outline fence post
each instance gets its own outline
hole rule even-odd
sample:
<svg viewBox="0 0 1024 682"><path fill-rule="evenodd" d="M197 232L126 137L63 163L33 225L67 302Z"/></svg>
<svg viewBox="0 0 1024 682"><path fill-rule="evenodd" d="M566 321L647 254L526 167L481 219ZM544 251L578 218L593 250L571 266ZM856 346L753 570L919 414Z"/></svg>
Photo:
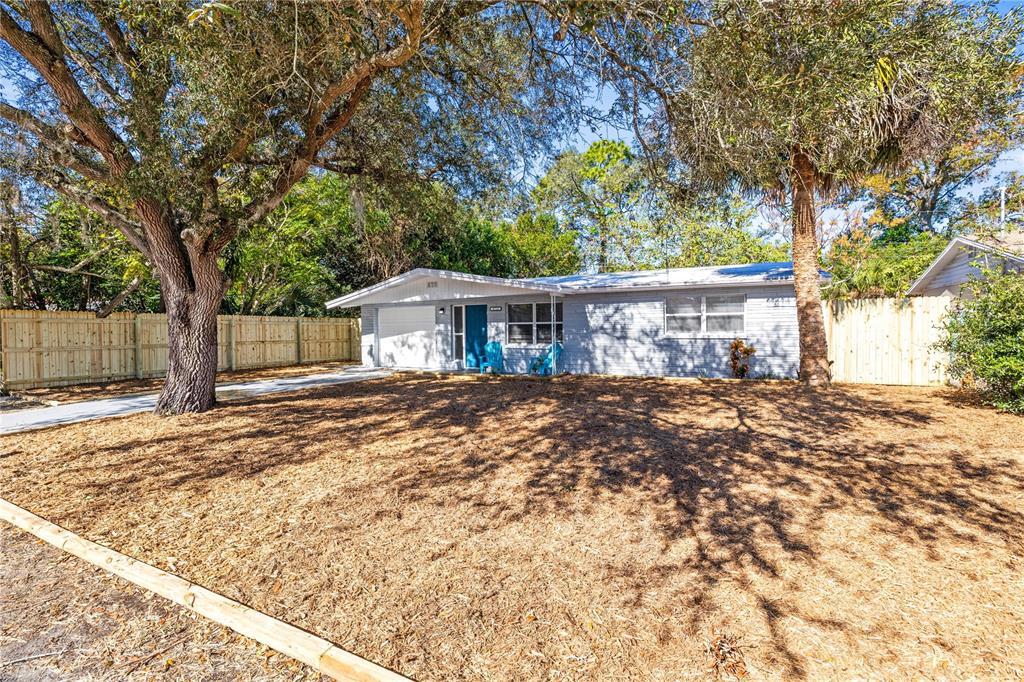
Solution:
<svg viewBox="0 0 1024 682"><path fill-rule="evenodd" d="M9 371L9 360L7 350L9 339L6 317L1 309L0 311L0 394L6 389L7 375Z"/></svg>
<svg viewBox="0 0 1024 682"><path fill-rule="evenodd" d="M142 323L140 315L136 313L133 319L134 351L135 373L136 379L143 379L142 334Z"/></svg>
<svg viewBox="0 0 1024 682"><path fill-rule="evenodd" d="M303 364L302 345L302 317L295 317L296 327L296 364Z"/></svg>
<svg viewBox="0 0 1024 682"><path fill-rule="evenodd" d="M362 317L352 317L352 333L351 358L359 363L362 361Z"/></svg>
<svg viewBox="0 0 1024 682"><path fill-rule="evenodd" d="M345 359L354 360L361 359L362 341L357 332L359 331L356 327L355 317L349 317L345 332L348 337L348 355ZM357 355L356 349L360 350ZM356 339L360 340L356 344Z"/></svg>
<svg viewBox="0 0 1024 682"><path fill-rule="evenodd" d="M236 363L236 316L232 315L229 319L228 329L229 335L228 354L229 352L229 367L231 371L235 371L237 366Z"/></svg>
<svg viewBox="0 0 1024 682"><path fill-rule="evenodd" d="M35 341L34 345L38 350L35 357L36 373L41 380L44 376L44 353L46 352L43 337L42 317L40 316L35 319L34 325Z"/></svg>

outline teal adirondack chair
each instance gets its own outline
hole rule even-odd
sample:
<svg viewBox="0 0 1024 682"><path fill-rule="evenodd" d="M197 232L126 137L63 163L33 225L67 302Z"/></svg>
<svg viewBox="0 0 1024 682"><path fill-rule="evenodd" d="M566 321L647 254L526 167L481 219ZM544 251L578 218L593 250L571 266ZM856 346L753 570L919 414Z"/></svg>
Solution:
<svg viewBox="0 0 1024 682"><path fill-rule="evenodd" d="M494 372L499 374L504 372L502 345L498 342L493 341L487 343L485 347L485 359L480 366L480 373L484 373L489 366Z"/></svg>
<svg viewBox="0 0 1024 682"><path fill-rule="evenodd" d="M551 349L543 356L539 356L532 359L530 364L529 371L530 374L536 374L539 376L551 376L553 365L561 369L561 363L562 343L555 343L553 350L553 354Z"/></svg>

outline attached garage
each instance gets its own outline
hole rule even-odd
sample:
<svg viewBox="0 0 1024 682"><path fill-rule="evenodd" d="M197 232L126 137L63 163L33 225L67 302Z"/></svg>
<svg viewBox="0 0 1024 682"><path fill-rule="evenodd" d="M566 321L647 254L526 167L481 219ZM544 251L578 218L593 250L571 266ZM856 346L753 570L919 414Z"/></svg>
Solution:
<svg viewBox="0 0 1024 682"><path fill-rule="evenodd" d="M414 306L391 307L379 308L377 312L378 345L377 354L381 366L392 367L431 368L440 366L435 329L435 310L433 305L418 305Z"/></svg>

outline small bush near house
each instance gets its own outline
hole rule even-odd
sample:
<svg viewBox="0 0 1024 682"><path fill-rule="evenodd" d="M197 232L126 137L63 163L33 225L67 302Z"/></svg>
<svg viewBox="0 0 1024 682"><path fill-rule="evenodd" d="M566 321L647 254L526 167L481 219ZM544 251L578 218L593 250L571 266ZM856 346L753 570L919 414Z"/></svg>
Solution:
<svg viewBox="0 0 1024 682"><path fill-rule="evenodd" d="M746 344L742 339L737 338L730 344L730 360L733 376L737 378L744 378L748 376L749 370L750 359L756 352L755 347Z"/></svg>
<svg viewBox="0 0 1024 682"><path fill-rule="evenodd" d="M943 323L944 335L938 346L949 353L949 370L952 376L961 380L967 385L974 385L988 403L1001 409L1024 415L1024 274L1006 274L990 271L982 278L964 285L962 296Z"/></svg>

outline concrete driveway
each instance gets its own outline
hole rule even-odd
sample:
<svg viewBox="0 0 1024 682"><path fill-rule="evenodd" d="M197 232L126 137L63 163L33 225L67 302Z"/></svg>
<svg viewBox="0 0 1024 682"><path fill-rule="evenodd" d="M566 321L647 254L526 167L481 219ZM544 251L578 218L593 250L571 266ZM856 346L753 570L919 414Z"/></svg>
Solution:
<svg viewBox="0 0 1024 682"><path fill-rule="evenodd" d="M15 411L0 414L0 434L4 434L43 428L58 425L143 412L154 409L158 396L157 392L70 403L51 407ZM262 395L379 378L390 375L391 370L354 367L340 371L313 375L218 385L216 389L218 400L226 401Z"/></svg>

